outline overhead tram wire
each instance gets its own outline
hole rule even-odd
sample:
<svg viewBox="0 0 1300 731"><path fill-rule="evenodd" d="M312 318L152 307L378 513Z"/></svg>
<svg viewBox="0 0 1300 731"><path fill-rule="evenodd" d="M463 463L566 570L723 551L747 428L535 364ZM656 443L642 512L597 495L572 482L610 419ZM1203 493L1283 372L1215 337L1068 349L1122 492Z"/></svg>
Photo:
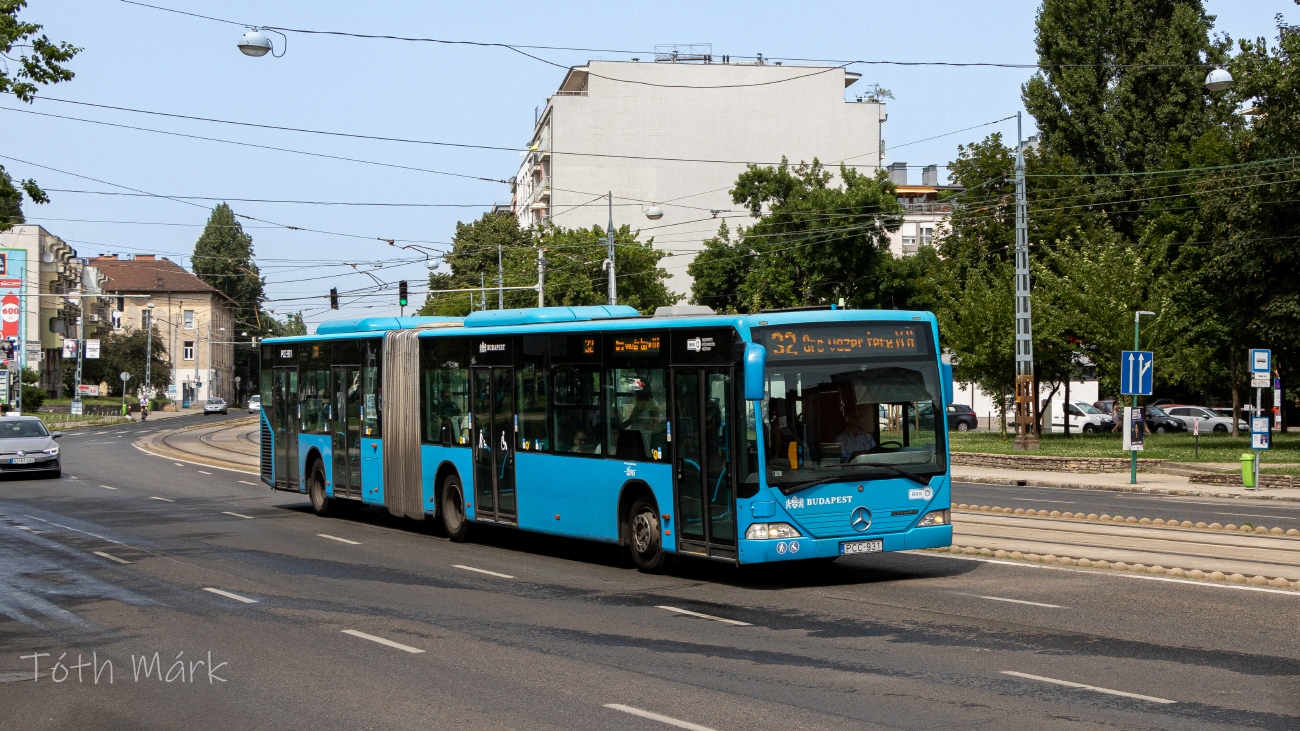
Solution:
<svg viewBox="0 0 1300 731"><path fill-rule="evenodd" d="M242 198L218 196L169 195L164 196L145 193L125 193L114 191L99 191L74 189L44 188L47 192L130 197L165 197L170 199L282 204L294 204L328 206L361 207L428 208L489 208L497 204L461 204L439 203L319 201L313 200L274 199Z"/></svg>

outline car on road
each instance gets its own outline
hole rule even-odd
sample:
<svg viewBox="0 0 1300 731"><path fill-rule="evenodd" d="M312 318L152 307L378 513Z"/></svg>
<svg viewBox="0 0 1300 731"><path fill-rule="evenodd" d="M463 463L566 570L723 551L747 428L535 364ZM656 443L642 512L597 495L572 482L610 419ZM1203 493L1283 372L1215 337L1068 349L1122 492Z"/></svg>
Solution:
<svg viewBox="0 0 1300 731"><path fill-rule="evenodd" d="M1230 433L1232 426L1231 412L1226 417L1205 407L1177 404L1162 407L1171 416L1184 422L1188 430L1192 430L1194 422L1199 418L1200 422L1199 428L1202 432L1223 434ZM1248 430L1249 426L1245 420L1239 420L1239 430Z"/></svg>
<svg viewBox="0 0 1300 731"><path fill-rule="evenodd" d="M204 405L204 415L218 413L224 415L228 414L228 404L220 397L208 399Z"/></svg>
<svg viewBox="0 0 1300 731"><path fill-rule="evenodd" d="M39 418L27 416L0 418L0 474L35 473L55 479L61 475L60 450L55 440L63 436L61 432L50 432Z"/></svg>
<svg viewBox="0 0 1300 731"><path fill-rule="evenodd" d="M971 406L963 404L948 404L947 409L947 415L948 427L950 431L966 432L976 430L978 426L978 416Z"/></svg>
<svg viewBox="0 0 1300 731"><path fill-rule="evenodd" d="M248 404L248 413L252 414L260 412L261 408L261 400L260 395L254 395L250 397Z"/></svg>
<svg viewBox="0 0 1300 731"><path fill-rule="evenodd" d="M1145 407L1144 417L1146 432L1156 433L1188 432L1189 428L1183 421L1171 416L1160 407L1150 405Z"/></svg>

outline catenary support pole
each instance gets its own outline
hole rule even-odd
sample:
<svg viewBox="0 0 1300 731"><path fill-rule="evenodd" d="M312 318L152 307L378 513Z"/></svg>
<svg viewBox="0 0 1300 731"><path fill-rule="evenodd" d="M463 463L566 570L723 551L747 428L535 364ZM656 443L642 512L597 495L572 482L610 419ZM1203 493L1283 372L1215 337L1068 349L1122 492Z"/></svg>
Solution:
<svg viewBox="0 0 1300 731"><path fill-rule="evenodd" d="M615 245L614 224L612 214L612 191L608 193L609 209L609 217L607 233L608 250L606 263L608 274L608 297L610 305L617 305L617 291L615 267Z"/></svg>
<svg viewBox="0 0 1300 731"><path fill-rule="evenodd" d="M1021 129L1021 115L1017 113L1017 146L1015 168L1015 188L1016 210L1015 246L1016 396L1016 436L1012 446L1019 451L1038 450L1039 440L1034 426L1035 403L1032 316L1028 251L1026 181L1024 158L1024 145Z"/></svg>

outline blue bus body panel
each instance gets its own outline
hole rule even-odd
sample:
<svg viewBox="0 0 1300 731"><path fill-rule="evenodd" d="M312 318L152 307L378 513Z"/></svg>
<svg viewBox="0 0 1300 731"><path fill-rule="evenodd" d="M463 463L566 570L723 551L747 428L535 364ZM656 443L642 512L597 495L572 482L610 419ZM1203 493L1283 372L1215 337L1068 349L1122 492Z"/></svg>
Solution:
<svg viewBox="0 0 1300 731"><path fill-rule="evenodd" d="M361 450L361 480L362 484L361 495L363 503L384 505L382 458L383 448L381 439L367 438L363 437L360 442Z"/></svg>
<svg viewBox="0 0 1300 731"><path fill-rule="evenodd" d="M474 501L472 475L472 450L466 447L447 447L439 445L421 444L421 468L425 513L432 515L437 513L435 481L440 470L446 464L456 469L466 494L465 509L466 517L473 521L474 513Z"/></svg>
<svg viewBox="0 0 1300 731"><path fill-rule="evenodd" d="M299 434L299 492L306 493L307 465L311 450L315 449L321 456L326 479L326 493L328 497L333 497L332 454L332 440L329 434Z"/></svg>
<svg viewBox="0 0 1300 731"><path fill-rule="evenodd" d="M584 538L613 543L618 541L618 503L622 487L630 481L641 481L650 486L662 512L672 513L672 471L668 464L628 462L590 457L579 457L519 451L517 455L516 480L518 487L518 524L520 528L559 535ZM675 550L672 536L664 536L665 550Z"/></svg>

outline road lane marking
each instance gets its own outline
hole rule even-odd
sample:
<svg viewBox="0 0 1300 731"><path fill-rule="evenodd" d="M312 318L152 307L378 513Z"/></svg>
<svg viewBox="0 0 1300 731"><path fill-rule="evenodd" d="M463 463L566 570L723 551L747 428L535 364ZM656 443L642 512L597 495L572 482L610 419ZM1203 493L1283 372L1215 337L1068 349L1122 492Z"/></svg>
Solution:
<svg viewBox="0 0 1300 731"><path fill-rule="evenodd" d="M514 576L464 565L453 565L453 567L465 570L489 575L501 578L511 579L515 578Z"/></svg>
<svg viewBox="0 0 1300 731"><path fill-rule="evenodd" d="M151 496L150 499L174 503L176 500L155 496Z"/></svg>
<svg viewBox="0 0 1300 731"><path fill-rule="evenodd" d="M212 473L201 470L197 470L200 474L211 475Z"/></svg>
<svg viewBox="0 0 1300 731"><path fill-rule="evenodd" d="M697 724L656 713L620 704L605 704L604 707L676 727L693 731L716 731L710 727Z"/></svg>
<svg viewBox="0 0 1300 731"><path fill-rule="evenodd" d="M222 515L223 514L229 515L241 518L248 519L253 519L253 517L233 512L223 511Z"/></svg>
<svg viewBox="0 0 1300 731"><path fill-rule="evenodd" d="M316 534L320 537L352 545L360 545L360 542L350 540L326 534Z"/></svg>
<svg viewBox="0 0 1300 731"><path fill-rule="evenodd" d="M102 484L99 487L111 490L117 490L118 488Z"/></svg>
<svg viewBox="0 0 1300 731"><path fill-rule="evenodd" d="M1025 501L1049 503L1066 504L1078 504L1070 501L1046 500L1035 498L1009 498L1010 500Z"/></svg>
<svg viewBox="0 0 1300 731"><path fill-rule="evenodd" d="M1162 704L1174 704L1178 701L1105 688L1063 680L1034 675L1012 671L1000 671L1004 674L1020 678L1032 680L1074 688L1086 690Z"/></svg>
<svg viewBox="0 0 1300 731"><path fill-rule="evenodd" d="M238 483L252 486L256 486L256 483L248 482L249 481L237 480Z"/></svg>
<svg viewBox="0 0 1300 731"><path fill-rule="evenodd" d="M127 560L111 555L105 552L97 551L93 551L94 554L121 564L130 564L131 562Z"/></svg>
<svg viewBox="0 0 1300 731"><path fill-rule="evenodd" d="M380 637L355 630L343 630L342 632L346 634L364 639L407 652L413 654L424 653L424 650L399 643Z"/></svg>
<svg viewBox="0 0 1300 731"><path fill-rule="evenodd" d="M724 618L669 606L658 605L657 608L685 615L712 620L738 626L752 626L750 623Z"/></svg>
<svg viewBox="0 0 1300 731"><path fill-rule="evenodd" d="M204 587L203 590L228 598L249 604L253 603L257 603L257 600L252 599L218 589L209 587Z"/></svg>
<svg viewBox="0 0 1300 731"><path fill-rule="evenodd" d="M259 475L257 471L223 467L187 460L183 460L177 461L177 458L161 455L146 449L133 442L131 446L152 457L168 459L172 459L175 466L186 466L182 463L206 467L209 469L215 469L243 474L254 475Z"/></svg>
<svg viewBox="0 0 1300 731"><path fill-rule="evenodd" d="M967 595L977 598L996 601L1014 603L1040 607L1049 608L1069 608L1058 605L1016 599L982 595Z"/></svg>
<svg viewBox="0 0 1300 731"><path fill-rule="evenodd" d="M182 467L184 466L183 464L178 462L174 462L173 464L178 467Z"/></svg>

